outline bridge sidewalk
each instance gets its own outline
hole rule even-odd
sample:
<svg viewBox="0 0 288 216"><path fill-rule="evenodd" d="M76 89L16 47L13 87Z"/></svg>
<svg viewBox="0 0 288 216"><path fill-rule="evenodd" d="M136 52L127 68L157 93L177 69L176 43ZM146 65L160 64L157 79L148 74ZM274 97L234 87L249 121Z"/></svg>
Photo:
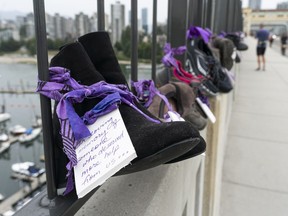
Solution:
<svg viewBox="0 0 288 216"><path fill-rule="evenodd" d="M269 216L273 215L278 216L286 216L288 211L288 128L287 124L288 120L288 58L281 56L280 51L276 51L275 49L267 48L266 55L267 62L266 67L266 71L254 71L257 66L256 57L256 40L253 38L248 38L244 41L249 45L249 50L243 53L242 61L237 79L237 86L234 106L232 112L226 151L223 168L222 189L221 205L220 216Z"/></svg>

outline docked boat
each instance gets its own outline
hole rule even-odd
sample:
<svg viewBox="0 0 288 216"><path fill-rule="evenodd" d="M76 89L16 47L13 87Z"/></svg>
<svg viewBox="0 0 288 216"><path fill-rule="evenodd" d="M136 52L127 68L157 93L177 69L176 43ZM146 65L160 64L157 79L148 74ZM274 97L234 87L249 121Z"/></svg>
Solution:
<svg viewBox="0 0 288 216"><path fill-rule="evenodd" d="M19 125L16 125L10 128L9 130L12 135L17 136L25 133L27 130L24 126L17 124Z"/></svg>
<svg viewBox="0 0 288 216"><path fill-rule="evenodd" d="M1 134L0 132L0 154L4 152L9 149L10 145L9 137L6 133L2 132Z"/></svg>
<svg viewBox="0 0 288 216"><path fill-rule="evenodd" d="M0 154L1 154L6 151L10 148L10 142L8 141L4 141L6 142L0 142Z"/></svg>
<svg viewBox="0 0 288 216"><path fill-rule="evenodd" d="M0 123L3 122L4 122L10 119L11 117L11 115L5 111L6 109L5 104L3 104L1 105L0 118Z"/></svg>
<svg viewBox="0 0 288 216"><path fill-rule="evenodd" d="M32 141L37 138L40 134L42 130L42 128L40 127L36 128L31 128L27 130L26 131L24 134L20 135L18 141L21 143L26 143Z"/></svg>
<svg viewBox="0 0 288 216"><path fill-rule="evenodd" d="M12 171L16 173L24 175L30 177L37 177L44 173L45 171L45 169L44 168L40 168L36 167L36 165L32 162L24 162L20 163L16 163L11 166Z"/></svg>
<svg viewBox="0 0 288 216"><path fill-rule="evenodd" d="M4 112L2 113L0 113L0 123L3 122L4 122L10 119L11 117L12 116L8 113Z"/></svg>
<svg viewBox="0 0 288 216"><path fill-rule="evenodd" d="M42 121L41 116L36 115L32 125L33 129L34 128L42 127Z"/></svg>
<svg viewBox="0 0 288 216"><path fill-rule="evenodd" d="M4 132L0 132L0 143L3 142L8 141L9 140L9 136Z"/></svg>
<svg viewBox="0 0 288 216"><path fill-rule="evenodd" d="M4 194L3 196L0 192L0 202L1 202L5 199Z"/></svg>

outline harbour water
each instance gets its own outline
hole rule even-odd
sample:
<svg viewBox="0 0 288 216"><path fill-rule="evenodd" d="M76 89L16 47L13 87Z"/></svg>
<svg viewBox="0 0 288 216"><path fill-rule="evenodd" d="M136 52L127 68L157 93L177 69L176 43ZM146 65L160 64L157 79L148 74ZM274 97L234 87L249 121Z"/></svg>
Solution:
<svg viewBox="0 0 288 216"><path fill-rule="evenodd" d="M0 168L1 172L0 179L0 193L7 197L8 197L23 187L27 183L11 178L12 171L10 166L14 163L27 161L31 161L40 167L44 167L44 163L40 161L40 156L43 155L43 150L42 133L41 136L32 142L25 144L21 144L18 142L12 144L8 150L0 155ZM13 94L1 93L0 98L0 105L5 105L6 112L10 113L11 119L4 123L0 123L1 128L4 128L8 131L10 127L19 124L27 128L31 128L36 115L40 115L40 104L39 95L35 93L33 94ZM31 90L35 91L37 83L37 69L36 65L30 64L0 64L0 89L1 91L9 89L12 90Z"/></svg>

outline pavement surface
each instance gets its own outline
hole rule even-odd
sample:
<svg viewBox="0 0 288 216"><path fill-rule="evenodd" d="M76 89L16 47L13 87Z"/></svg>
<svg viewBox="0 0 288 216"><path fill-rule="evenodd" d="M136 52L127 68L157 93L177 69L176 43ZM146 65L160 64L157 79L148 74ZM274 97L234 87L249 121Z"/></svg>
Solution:
<svg viewBox="0 0 288 216"><path fill-rule="evenodd" d="M265 56L266 56L266 71L254 71L257 67L256 52L256 40L253 38L246 38L245 43L249 45L249 50L242 52L242 60L237 78L237 88L231 118L223 167L222 190L220 216L288 216L288 58L280 54L280 48L275 47L267 48Z"/></svg>

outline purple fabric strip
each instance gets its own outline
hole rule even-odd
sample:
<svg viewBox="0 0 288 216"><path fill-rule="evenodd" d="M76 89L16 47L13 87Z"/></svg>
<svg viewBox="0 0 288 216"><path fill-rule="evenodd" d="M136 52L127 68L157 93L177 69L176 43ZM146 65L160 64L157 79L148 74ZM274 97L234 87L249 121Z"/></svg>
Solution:
<svg viewBox="0 0 288 216"><path fill-rule="evenodd" d="M111 112L119 107L116 105L121 103L121 97L119 93L117 92L107 96L102 100L93 108L90 111L86 112L82 118L83 122L87 125L90 125L94 123L98 118L99 117Z"/></svg>
<svg viewBox="0 0 288 216"><path fill-rule="evenodd" d="M223 38L227 35L227 33L223 31L221 31L219 35L218 33L218 37Z"/></svg>
<svg viewBox="0 0 288 216"><path fill-rule="evenodd" d="M195 26L191 26L188 30L187 33L187 37L188 39L192 39L200 37L204 40L205 43L208 43L209 41L210 34L207 31L200 27Z"/></svg>
<svg viewBox="0 0 288 216"><path fill-rule="evenodd" d="M143 98L146 102L144 105L144 107L148 108L151 104L155 95L158 95L165 103L169 111L173 111L172 107L168 100L166 96L161 94L159 90L156 88L153 80L141 80L137 82L135 82L131 81L131 85L134 87L137 94L137 97L141 99L139 100L143 100Z"/></svg>
<svg viewBox="0 0 288 216"><path fill-rule="evenodd" d="M169 67L173 66L172 67L176 68L178 72L182 74L179 69L177 62L177 61L174 57L174 55L179 55L183 54L186 50L186 46L180 46L176 48L171 48L171 47L170 43L166 43L164 47L164 54L165 54L162 59L162 63L166 66Z"/></svg>
<svg viewBox="0 0 288 216"><path fill-rule="evenodd" d="M211 30L212 29L206 28L205 29L209 36L209 39L212 37L213 33Z"/></svg>
<svg viewBox="0 0 288 216"><path fill-rule="evenodd" d="M73 190L73 179L72 177L73 167L77 165L77 161L75 149L77 145L78 141L91 135L86 125L93 124L97 119L97 118L110 112L118 107L117 104L124 103L136 110L143 115L149 120L156 123L160 123L160 121L150 117L137 108L135 104L136 98L128 89L126 85L117 85L109 84L103 81L94 84L90 86L81 85L72 78L71 79L69 70L59 67L49 68L50 74L50 82L38 81L37 92L59 102L56 108L56 112L60 121L62 140L63 138L63 149L69 160L69 162L66 167L68 171L67 175L68 179L65 193L66 194ZM73 104L80 103L85 99L92 99L95 98L104 98L91 110L85 113L81 119L74 109Z"/></svg>
<svg viewBox="0 0 288 216"><path fill-rule="evenodd" d="M203 103L205 103L210 109L210 104L207 96L203 95L200 90L199 92L198 90L198 96Z"/></svg>

